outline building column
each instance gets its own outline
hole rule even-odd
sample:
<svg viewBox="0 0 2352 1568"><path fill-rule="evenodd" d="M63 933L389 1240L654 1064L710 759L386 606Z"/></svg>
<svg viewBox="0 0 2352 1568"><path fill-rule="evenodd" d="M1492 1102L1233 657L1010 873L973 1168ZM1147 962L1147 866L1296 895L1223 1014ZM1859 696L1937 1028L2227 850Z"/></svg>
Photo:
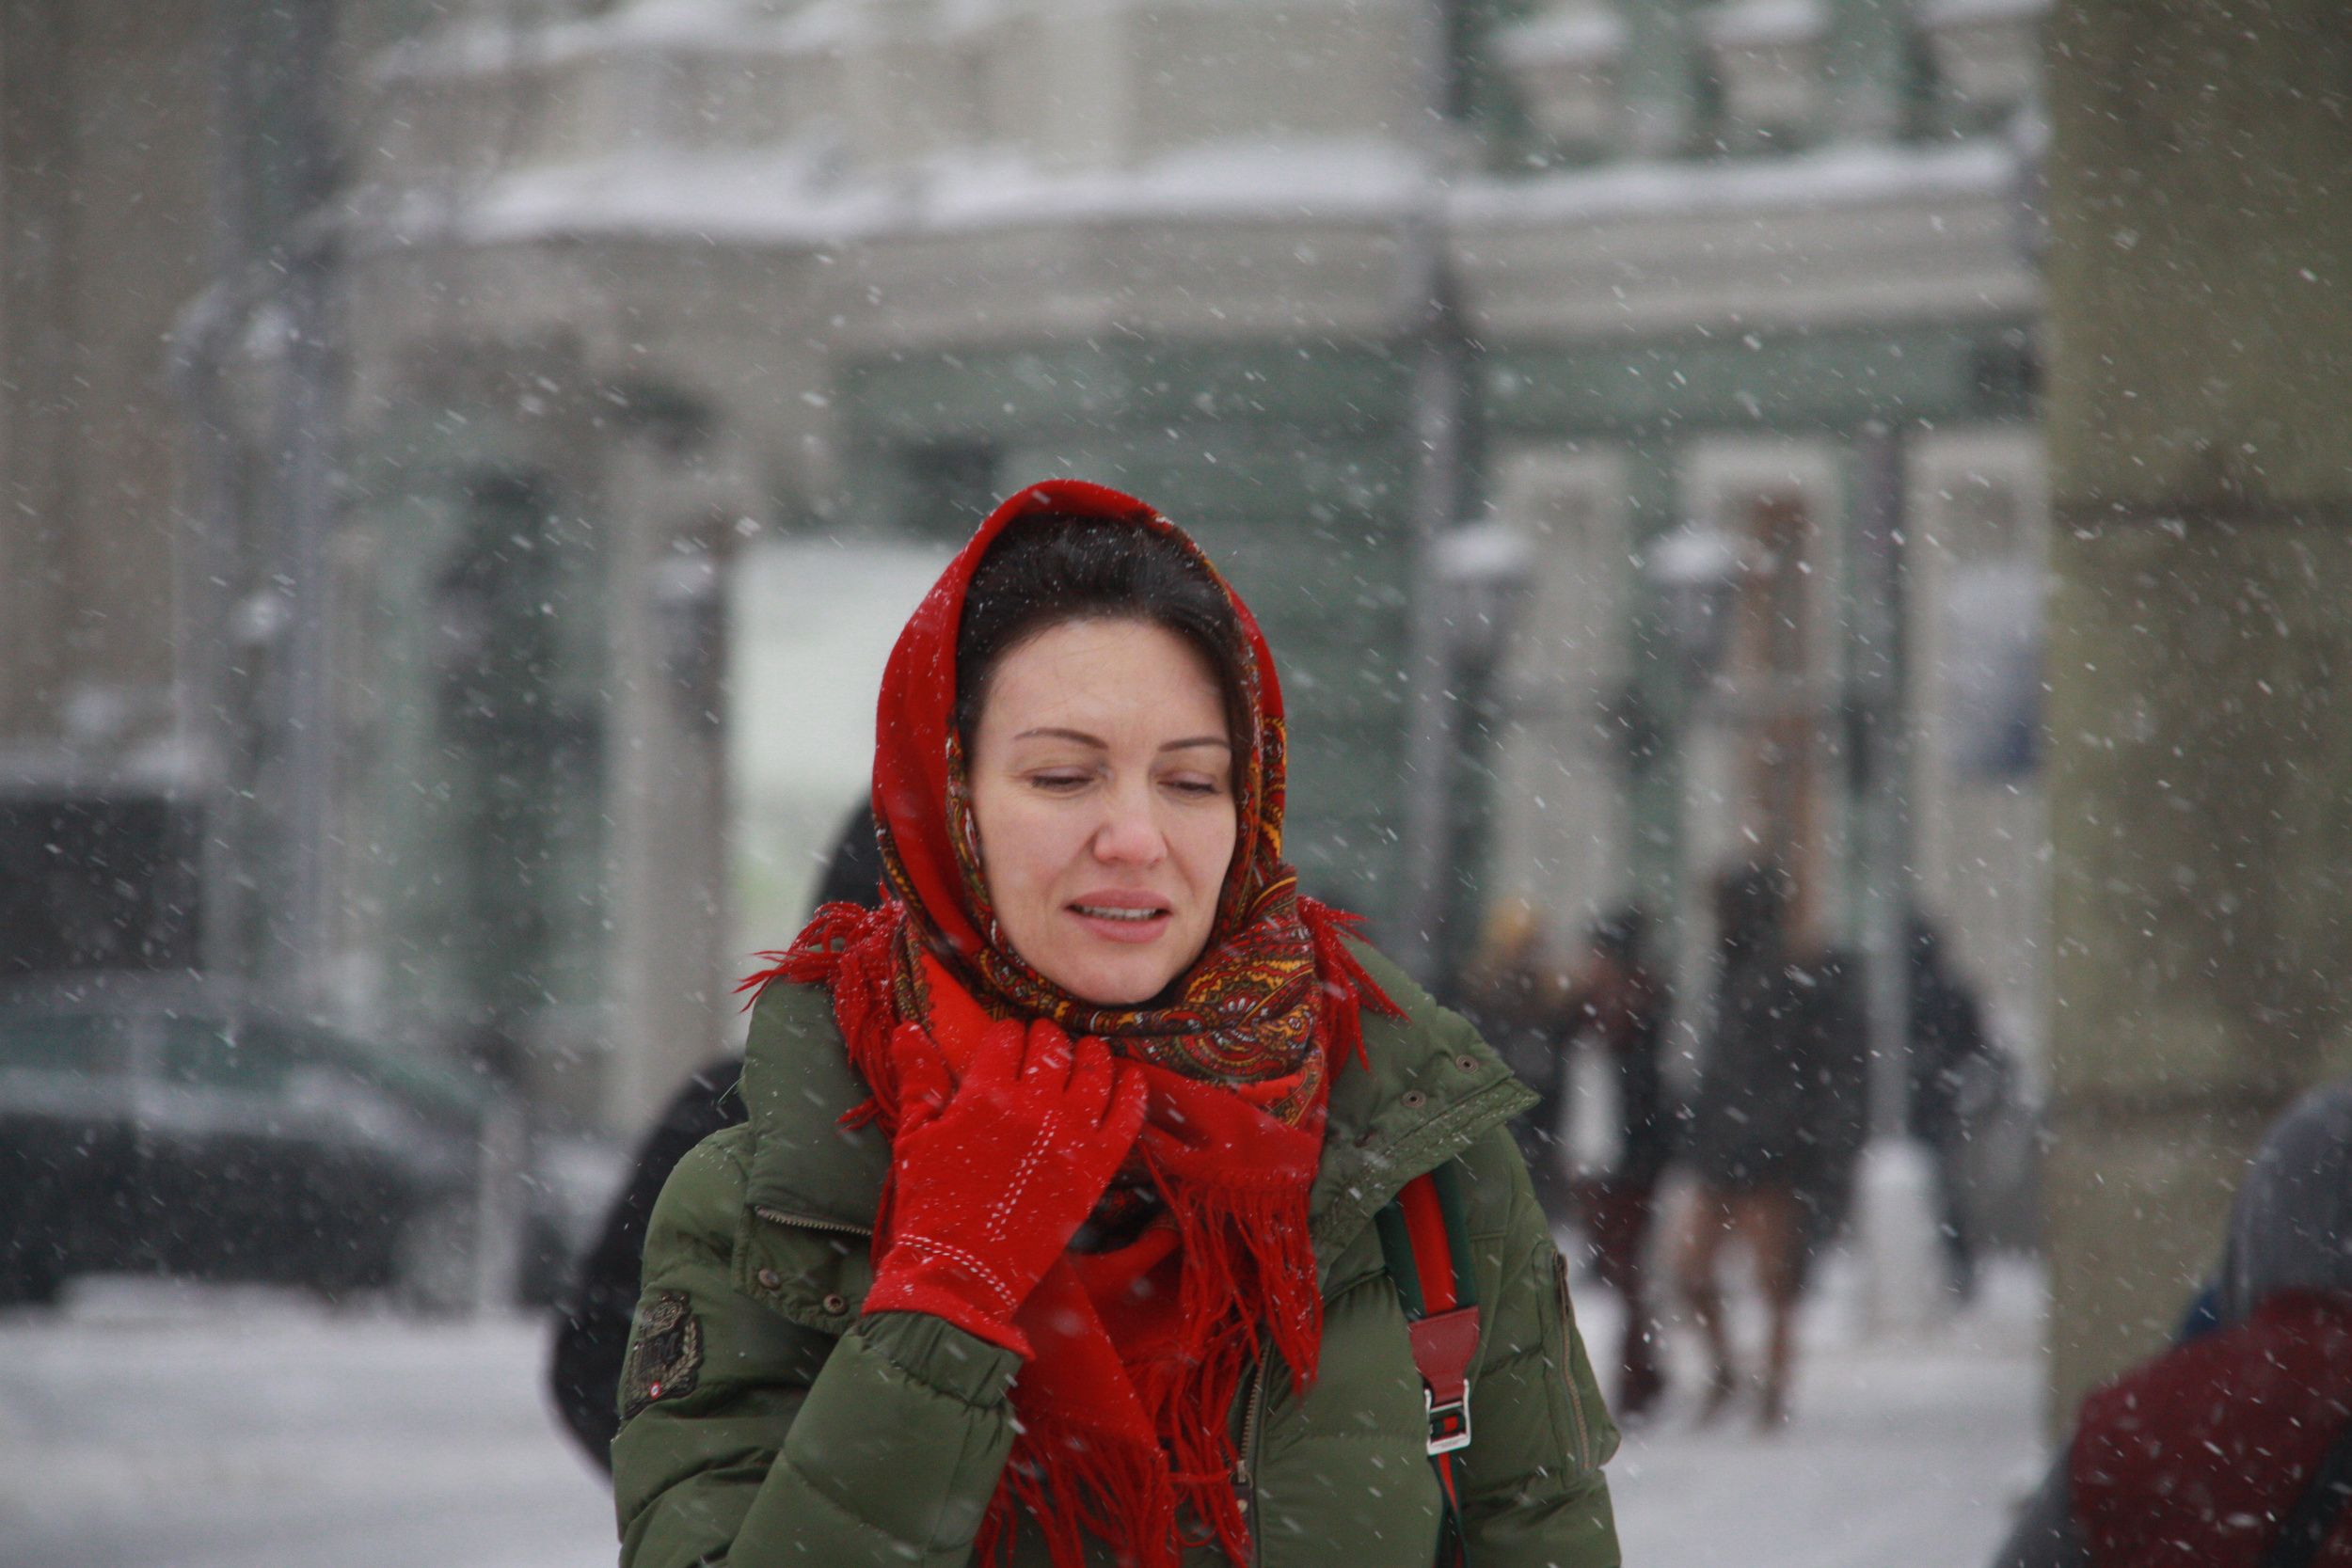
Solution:
<svg viewBox="0 0 2352 1568"><path fill-rule="evenodd" d="M2342 85L2352 78L2352 40L2331 0L2087 0L2054 10L2049 32L2052 366L2047 420L2055 519L2050 608L2053 1136L2048 1180L2053 1419L2067 1420L2086 1388L2164 1342L2217 1255L2230 1196L2265 1123L2299 1087L2352 1066L2352 717L2339 686L2351 662L2352 404L2341 395L2352 331L2342 299L2352 236Z"/></svg>
<svg viewBox="0 0 2352 1568"><path fill-rule="evenodd" d="M605 1119L617 1128L643 1124L690 1073L740 1042L742 1024L733 982L751 968L748 955L730 954L729 799L725 740L725 578L739 521L758 510L747 466L731 460L709 417L685 403L618 448L607 475L614 526L610 597L612 666L607 757L609 904L613 923L607 1006L612 1053L603 1092Z"/></svg>

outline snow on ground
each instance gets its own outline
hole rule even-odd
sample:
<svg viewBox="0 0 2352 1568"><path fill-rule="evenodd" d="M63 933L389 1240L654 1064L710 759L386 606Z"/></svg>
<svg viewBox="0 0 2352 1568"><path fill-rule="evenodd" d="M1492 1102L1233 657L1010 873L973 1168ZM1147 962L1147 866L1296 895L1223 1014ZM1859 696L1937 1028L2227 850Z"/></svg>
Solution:
<svg viewBox="0 0 2352 1568"><path fill-rule="evenodd" d="M79 1287L63 1313L0 1317L0 1568L583 1568L614 1560L612 1524L601 1481L555 1429L540 1391L545 1328L533 1318L429 1325L366 1312L328 1312L293 1295L103 1281ZM1873 1342L1856 1324L1851 1270L1833 1267L1806 1323L1806 1350L1790 1426L1760 1438L1736 1416L1702 1431L1680 1402L1631 1435L1611 1468L1627 1562L1636 1568L1976 1568L1989 1558L2013 1503L2038 1474L2036 1319L2041 1287L2029 1270L1997 1271L1969 1314L1899 1342ZM1592 1287L1578 1287L1579 1317L1603 1368L1614 1341L1613 1303ZM1699 1381L1679 1341L1676 1368L1687 1391Z"/></svg>
<svg viewBox="0 0 2352 1568"><path fill-rule="evenodd" d="M2037 1333L2042 1292L2039 1271L2015 1264L1991 1269L1972 1308L1934 1327L1897 1339L1876 1340L1860 1324L1858 1271L1843 1258L1833 1259L1804 1321L1790 1423L1772 1435L1757 1435L1749 1410L1736 1405L1716 1423L1700 1428L1692 1406L1702 1379L1693 1343L1677 1334L1670 1367L1679 1386L1655 1420L1631 1430L1609 1468L1626 1563L1632 1568L1982 1568L2007 1531L2015 1506L2039 1480L2045 1461L2039 1422L2042 1379ZM1592 1286L1575 1288L1580 1323L1607 1386L1619 1321L1613 1301ZM1752 1311L1737 1314L1746 1346L1760 1344L1760 1319Z"/></svg>
<svg viewBox="0 0 2352 1568"><path fill-rule="evenodd" d="M115 1282L76 1292L63 1317L0 1317L0 1566L17 1568L571 1568L614 1561L615 1535L602 1482L557 1433L540 1395L545 1329L535 1317L442 1325L319 1309L301 1298L269 1291L186 1291Z"/></svg>

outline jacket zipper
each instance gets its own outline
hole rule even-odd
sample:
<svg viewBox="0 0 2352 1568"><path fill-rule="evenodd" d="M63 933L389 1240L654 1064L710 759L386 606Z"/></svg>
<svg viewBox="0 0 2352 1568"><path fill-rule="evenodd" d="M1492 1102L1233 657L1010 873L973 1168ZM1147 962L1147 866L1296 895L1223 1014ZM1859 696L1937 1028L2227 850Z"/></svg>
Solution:
<svg viewBox="0 0 2352 1568"><path fill-rule="evenodd" d="M871 1237L873 1227L788 1213L755 1204L752 1212L759 1218L787 1227Z"/></svg>
<svg viewBox="0 0 2352 1568"><path fill-rule="evenodd" d="M1568 1337L1574 1319L1569 1289L1568 1269L1565 1258L1554 1252L1555 1283L1562 1317L1562 1376L1568 1401L1577 1448L1577 1460L1580 1469L1590 1470L1592 1448L1588 1422L1580 1389L1574 1375L1573 1352Z"/></svg>
<svg viewBox="0 0 2352 1568"><path fill-rule="evenodd" d="M1571 1415L1574 1423L1580 1470L1592 1470L1592 1448L1585 1412L1581 1402L1581 1393L1571 1376L1568 1382L1567 1392Z"/></svg>
<svg viewBox="0 0 2352 1568"><path fill-rule="evenodd" d="M1248 1540L1248 1566L1254 1568L1259 1561L1260 1533L1252 1492L1254 1457L1266 1375L1266 1364L1262 1357L1255 1367L1245 1409L1240 1450L1233 1464L1232 1479L1237 1503L1244 1515Z"/></svg>

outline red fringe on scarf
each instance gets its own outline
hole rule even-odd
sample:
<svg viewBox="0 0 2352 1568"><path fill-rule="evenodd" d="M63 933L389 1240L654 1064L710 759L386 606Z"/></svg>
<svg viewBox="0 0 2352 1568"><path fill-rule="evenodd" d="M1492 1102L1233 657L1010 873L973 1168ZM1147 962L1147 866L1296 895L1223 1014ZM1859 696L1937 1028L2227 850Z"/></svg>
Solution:
<svg viewBox="0 0 2352 1568"><path fill-rule="evenodd" d="M1016 1537L1013 1509L1025 1511L1044 1538L1050 1561L1077 1568L1086 1559L1085 1535L1108 1543L1140 1543L1139 1551L1123 1544L1113 1547L1121 1568L1176 1568L1174 1492L1159 1454L1152 1446L1091 1434L1071 1441L1056 1466L1061 1484L1051 1491L1026 1433L1019 1437L976 1538L973 1561L1003 1568L1011 1563Z"/></svg>
<svg viewBox="0 0 2352 1568"><path fill-rule="evenodd" d="M1298 911L1309 935L1324 993L1323 1022L1327 1058L1334 1077L1351 1057L1370 1069L1360 1028L1360 1009L1367 1005L1385 1017L1404 1018L1404 1011L1369 974L1342 938L1357 934L1363 918L1301 895L1297 901Z"/></svg>
<svg viewBox="0 0 2352 1568"><path fill-rule="evenodd" d="M1318 1367L1321 1318L1303 1190L1244 1192L1205 1189L1196 1180L1184 1183L1188 1204L1168 1206L1181 1233L1183 1338L1174 1354L1183 1370L1149 1418L1168 1449L1106 1433L1024 1433L1017 1437L1002 1485L985 1513L976 1544L975 1561L1001 1566L1013 1558L1016 1504L1036 1522L1056 1565L1082 1563L1085 1534L1113 1544L1120 1562L1141 1568L1176 1568L1183 1548L1213 1543L1233 1562L1247 1561L1249 1530L1232 1481L1238 1449L1229 1427L1245 1375L1265 1352L1250 1305L1254 1295L1264 1303L1267 1333L1302 1389L1311 1386ZM1199 1524L1188 1540L1180 1529L1180 1501ZM1057 1437L1061 1447L1048 1461L1040 1441Z"/></svg>

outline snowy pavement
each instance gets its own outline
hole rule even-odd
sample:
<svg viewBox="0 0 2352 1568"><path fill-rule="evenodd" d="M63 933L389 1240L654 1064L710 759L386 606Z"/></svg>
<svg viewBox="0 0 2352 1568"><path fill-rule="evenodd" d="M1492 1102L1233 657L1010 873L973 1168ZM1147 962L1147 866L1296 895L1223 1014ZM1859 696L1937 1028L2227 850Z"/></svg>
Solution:
<svg viewBox="0 0 2352 1568"><path fill-rule="evenodd" d="M109 1283L101 1291L78 1291L65 1318L0 1317L0 1566L22 1568L572 1568L615 1560L613 1526L601 1481L557 1434L539 1393L545 1330L535 1318L444 1326L318 1309L299 1297L266 1291L181 1291Z"/></svg>
<svg viewBox="0 0 2352 1568"><path fill-rule="evenodd" d="M1861 1332L1852 1271L1836 1259L1807 1311L1790 1422L1762 1437L1737 1405L1716 1424L1700 1429L1684 1401L1671 1400L1657 1421L1630 1432L1609 1469L1629 1568L1983 1568L2006 1533L2015 1506L2040 1479L2047 1460L2040 1431L2039 1274L2022 1266L1991 1270L1977 1305L1963 1316L1899 1339L1878 1339ZM1596 1291L1580 1291L1577 1308L1587 1340L1603 1368L1616 1341L1613 1304ZM1693 1346L1677 1338L1674 1367L1683 1392L1701 1383ZM1760 1342L1759 1322L1747 1313L1745 1344Z"/></svg>
<svg viewBox="0 0 2352 1568"><path fill-rule="evenodd" d="M77 1291L64 1314L0 1317L0 1568L583 1568L614 1560L612 1526L601 1482L555 1430L539 1389L545 1330L534 1319L430 1326L366 1313L332 1313L288 1295L99 1282ZM1628 1564L1756 1568L1978 1568L2001 1536L2009 1508L2039 1473L2033 1277L2021 1270L1994 1275L1978 1310L1901 1343L1873 1342L1857 1333L1836 1270L1806 1324L1807 1348L1791 1424L1761 1439L1735 1418L1701 1431L1677 1407L1630 1437L1611 1468ZM1611 1303L1581 1289L1579 1309L1596 1350L1613 1344Z"/></svg>

